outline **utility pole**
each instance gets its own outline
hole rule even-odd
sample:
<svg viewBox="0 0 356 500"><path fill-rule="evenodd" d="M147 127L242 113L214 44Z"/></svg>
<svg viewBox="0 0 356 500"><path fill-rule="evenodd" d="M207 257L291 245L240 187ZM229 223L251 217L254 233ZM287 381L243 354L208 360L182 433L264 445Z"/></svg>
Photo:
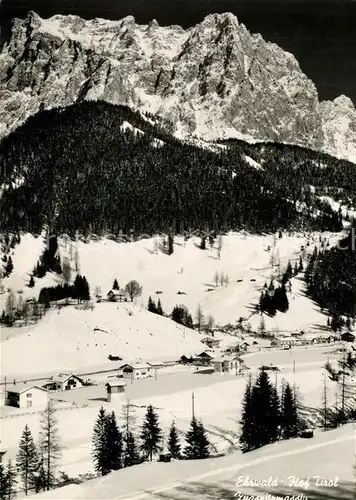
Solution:
<svg viewBox="0 0 356 500"><path fill-rule="evenodd" d="M295 375L295 360L293 360L293 372Z"/></svg>
<svg viewBox="0 0 356 500"><path fill-rule="evenodd" d="M194 392L192 394L192 417L194 420L195 416L195 413L194 400L195 399Z"/></svg>
<svg viewBox="0 0 356 500"><path fill-rule="evenodd" d="M130 400L128 400L126 408L126 439L127 439L129 431L129 414Z"/></svg>
<svg viewBox="0 0 356 500"><path fill-rule="evenodd" d="M157 379L157 369L155 366L155 382Z"/></svg>

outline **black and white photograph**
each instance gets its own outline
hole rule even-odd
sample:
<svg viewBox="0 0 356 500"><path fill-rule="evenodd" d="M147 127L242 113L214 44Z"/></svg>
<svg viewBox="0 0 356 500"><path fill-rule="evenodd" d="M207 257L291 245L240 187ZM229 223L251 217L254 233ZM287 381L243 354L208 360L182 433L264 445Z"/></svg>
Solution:
<svg viewBox="0 0 356 500"><path fill-rule="evenodd" d="M356 0L0 0L0 500L74 500L356 500Z"/></svg>

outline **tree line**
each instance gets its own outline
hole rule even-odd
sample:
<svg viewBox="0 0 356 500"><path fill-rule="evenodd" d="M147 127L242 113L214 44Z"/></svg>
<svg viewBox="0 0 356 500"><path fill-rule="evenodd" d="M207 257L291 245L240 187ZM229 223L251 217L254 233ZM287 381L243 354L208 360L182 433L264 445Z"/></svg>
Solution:
<svg viewBox="0 0 356 500"><path fill-rule="evenodd" d="M92 454L95 471L101 475L105 475L112 471L139 464L144 461L152 461L157 454L167 450L173 459L202 459L210 456L210 444L202 421L193 416L185 436L185 446L183 447L179 437L177 428L174 421L171 424L166 442L164 444L164 434L159 422L159 415L152 405L148 406L137 438L135 434L134 425L135 418L128 403L124 408L122 418L124 422L122 430L118 424L115 412L108 413L102 406L100 410L93 429L92 448Z"/></svg>
<svg viewBox="0 0 356 500"><path fill-rule="evenodd" d="M276 386L271 381L269 376L266 371L262 369L253 384L251 375L247 382L242 405L241 428L241 432L239 440L242 451L247 452L275 442L280 439L287 439L296 437L300 431L305 427L305 423L298 409L298 397L295 390L287 382L283 387L282 392L279 396Z"/></svg>
<svg viewBox="0 0 356 500"><path fill-rule="evenodd" d="M341 316L345 316L349 318L355 318L356 312L356 292L355 288L356 276L355 225L349 232L348 236L340 241L336 247L320 249L315 248L306 267L304 276L307 287L307 292L309 296L319 304L321 308L329 310L330 316L335 318L338 322Z"/></svg>
<svg viewBox="0 0 356 500"><path fill-rule="evenodd" d="M6 466L0 458L0 499L6 499L10 500L16 496L18 486L21 486L27 496L29 492L33 491L37 493L41 491L48 490L57 484L55 474L56 467L61 454L61 449L58 430L55 405L50 400L40 417L40 424L39 441L37 446L30 429L27 424L23 431L19 444L17 456L15 461L9 460Z"/></svg>

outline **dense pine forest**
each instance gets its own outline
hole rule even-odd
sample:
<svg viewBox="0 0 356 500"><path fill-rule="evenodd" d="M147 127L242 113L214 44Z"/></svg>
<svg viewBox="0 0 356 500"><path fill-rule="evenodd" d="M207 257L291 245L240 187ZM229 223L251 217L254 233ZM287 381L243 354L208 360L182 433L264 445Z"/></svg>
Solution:
<svg viewBox="0 0 356 500"><path fill-rule="evenodd" d="M214 148L200 147L177 140L150 117L123 107L100 102L82 102L66 108L41 112L0 143L0 226L4 232L27 231L38 234L45 224L55 233L73 233L79 229L84 235L135 231L138 235L170 230L177 233L191 229L270 231L284 229L341 230L341 217L318 199L310 185L323 192L337 188L346 201L351 201L356 189L355 166L347 162L301 148L274 144L252 145L238 141L229 141ZM250 165L246 159L246 154L262 165L260 169Z"/></svg>
<svg viewBox="0 0 356 500"><path fill-rule="evenodd" d="M328 309L333 316L337 318L341 315L345 315L350 318L354 318L356 314L356 232L354 227L346 238L340 241L338 245L330 249L325 249L319 252L316 249L310 260L305 272L305 278L307 285L308 294L323 308Z"/></svg>

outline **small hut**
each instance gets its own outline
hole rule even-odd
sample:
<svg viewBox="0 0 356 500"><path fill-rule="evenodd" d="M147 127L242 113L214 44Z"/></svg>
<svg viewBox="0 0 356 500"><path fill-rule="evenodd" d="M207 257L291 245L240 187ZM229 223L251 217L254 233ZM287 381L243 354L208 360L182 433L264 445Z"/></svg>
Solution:
<svg viewBox="0 0 356 500"><path fill-rule="evenodd" d="M124 400L124 396L126 383L123 379L119 379L117 380L108 382L106 385L107 393L107 402L118 402L116 401L123 402Z"/></svg>

